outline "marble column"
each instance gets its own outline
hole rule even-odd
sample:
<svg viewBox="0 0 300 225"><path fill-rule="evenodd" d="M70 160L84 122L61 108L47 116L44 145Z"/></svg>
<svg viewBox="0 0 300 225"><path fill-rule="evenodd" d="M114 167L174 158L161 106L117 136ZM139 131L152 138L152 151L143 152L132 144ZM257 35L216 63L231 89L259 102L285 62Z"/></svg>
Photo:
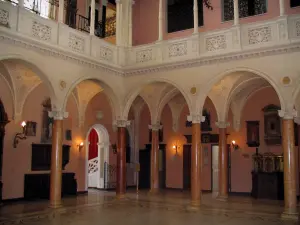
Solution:
<svg viewBox="0 0 300 225"><path fill-rule="evenodd" d="M125 197L126 191L126 126L128 125L129 121L121 120L117 122L118 131L117 136L117 178L116 193L116 197L120 199Z"/></svg>
<svg viewBox="0 0 300 225"><path fill-rule="evenodd" d="M153 193L158 193L159 189L159 129L161 129L161 125L159 124L154 124L149 126L149 127L152 131L152 135L151 152L151 187L150 192Z"/></svg>
<svg viewBox="0 0 300 225"><path fill-rule="evenodd" d="M219 200L226 201L228 198L228 156L227 141L227 137L226 132L228 124L229 123L221 121L216 123L219 128L219 191L217 199Z"/></svg>
<svg viewBox="0 0 300 225"><path fill-rule="evenodd" d="M159 24L158 29L159 29L158 34L158 41L162 41L163 39L163 0L159 0L159 11L158 20Z"/></svg>
<svg viewBox="0 0 300 225"><path fill-rule="evenodd" d="M199 32L198 25L199 27L198 14L198 0L194 0L193 12L194 14L193 13L194 17L194 34L197 34Z"/></svg>
<svg viewBox="0 0 300 225"><path fill-rule="evenodd" d="M280 15L280 16L284 16L285 14L285 0L279 0Z"/></svg>
<svg viewBox="0 0 300 225"><path fill-rule="evenodd" d="M281 216L284 218L294 219L298 220L297 198L296 187L296 154L295 150L294 129L294 114L291 112L286 112L279 110L279 114L282 118L282 142L284 162L284 211Z"/></svg>
<svg viewBox="0 0 300 225"><path fill-rule="evenodd" d="M58 21L59 23L63 23L64 21L64 0L59 0L59 6L58 17Z"/></svg>
<svg viewBox="0 0 300 225"><path fill-rule="evenodd" d="M238 0L234 0L234 24L235 26L239 25L239 5Z"/></svg>
<svg viewBox="0 0 300 225"><path fill-rule="evenodd" d="M201 203L201 175L202 165L201 148L202 150L201 143L201 122L204 121L203 116L198 115L194 115L192 116L188 116L188 121L192 121L192 139L191 160L191 205L194 206L199 206Z"/></svg>
<svg viewBox="0 0 300 225"><path fill-rule="evenodd" d="M90 18L90 35L95 35L95 0L91 0L91 8L90 15L91 13Z"/></svg>
<svg viewBox="0 0 300 225"><path fill-rule="evenodd" d="M63 134L63 119L67 117L67 114L63 112L57 111L51 111L53 112L49 112L49 117L53 118L54 120L52 128L52 142L51 161L50 184L50 207L53 208L57 208L61 206L61 201L62 173L62 156Z"/></svg>

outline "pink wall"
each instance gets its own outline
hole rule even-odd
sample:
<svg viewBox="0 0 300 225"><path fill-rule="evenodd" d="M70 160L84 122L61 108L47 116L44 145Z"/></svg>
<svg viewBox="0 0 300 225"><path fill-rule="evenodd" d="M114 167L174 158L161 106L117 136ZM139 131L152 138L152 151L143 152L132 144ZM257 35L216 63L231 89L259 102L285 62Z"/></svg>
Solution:
<svg viewBox="0 0 300 225"><path fill-rule="evenodd" d="M133 17L133 45L140 45L155 42L158 38L158 0L149 0L147 1L137 0L134 6ZM203 8L204 12L204 26L200 27L198 31L202 32L231 27L233 23L232 21L224 22L222 20L222 0L210 0L214 8L213 11L208 9L205 7ZM279 16L279 0L268 0L268 6L267 13L261 15L248 17L249 18L241 18L240 21L241 24L245 23L249 23L271 19ZM185 30L167 34L167 22L165 22L164 27L165 28L164 39L170 39L174 38L187 37L193 33L193 29ZM289 0L285 0L285 6L287 14L295 14L300 13L300 7L290 8ZM165 20L167 21L167 15L165 15Z"/></svg>

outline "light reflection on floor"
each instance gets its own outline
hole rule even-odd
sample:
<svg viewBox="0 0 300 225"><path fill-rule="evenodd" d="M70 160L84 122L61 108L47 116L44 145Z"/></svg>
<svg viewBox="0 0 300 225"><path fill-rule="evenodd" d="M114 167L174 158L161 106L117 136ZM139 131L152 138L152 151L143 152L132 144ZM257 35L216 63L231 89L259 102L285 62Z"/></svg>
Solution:
<svg viewBox="0 0 300 225"><path fill-rule="evenodd" d="M48 207L48 201L40 201L4 204L0 209L0 224L21 224L44 225L65 225L69 224L76 225L83 225L87 224L91 225L98 224L112 225L116 224L129 225L166 225L170 224L175 225L192 224L211 225L217 224L232 225L260 225L285 224L290 225L299 223L292 221L282 221L279 216L283 210L282 202L277 201L257 200L247 197L230 197L228 202L221 202L213 199L209 193L203 195L203 203L199 209L190 209L189 192L167 191L154 196L145 191L140 192L138 195L133 191L128 191L126 200L116 200L113 192L97 191L93 190L87 195L82 195L75 197L68 197L63 200L63 207L59 209L53 210Z"/></svg>

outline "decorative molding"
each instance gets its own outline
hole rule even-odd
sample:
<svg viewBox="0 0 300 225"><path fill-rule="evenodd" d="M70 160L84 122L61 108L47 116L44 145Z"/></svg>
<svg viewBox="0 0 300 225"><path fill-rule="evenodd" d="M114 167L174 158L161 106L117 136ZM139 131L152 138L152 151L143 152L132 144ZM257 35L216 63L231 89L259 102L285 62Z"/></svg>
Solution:
<svg viewBox="0 0 300 225"><path fill-rule="evenodd" d="M181 56L187 55L187 42L179 42L181 43L176 43L169 45L169 58Z"/></svg>
<svg viewBox="0 0 300 225"><path fill-rule="evenodd" d="M31 32L33 37L37 38L41 40L47 41L51 40L51 27L48 26L43 24L36 21L33 21L32 26Z"/></svg>
<svg viewBox="0 0 300 225"><path fill-rule="evenodd" d="M226 40L226 36L224 35L217 35L219 36L215 36L207 38L206 39L206 50L210 52L220 50L225 50L227 47Z"/></svg>
<svg viewBox="0 0 300 225"><path fill-rule="evenodd" d="M69 113L68 112L58 111L48 111L48 113L49 117L54 119L55 120L65 120L63 119L68 118Z"/></svg>
<svg viewBox="0 0 300 225"><path fill-rule="evenodd" d="M286 111L282 110L278 110L278 112L279 116L283 118L284 119L288 119L286 120L291 119L295 119L293 118L297 117L297 111L293 109L291 110Z"/></svg>
<svg viewBox="0 0 300 225"><path fill-rule="evenodd" d="M269 27L268 25L267 27L265 27L249 29L248 32L249 43L250 45L255 44L269 42L272 40L271 29L270 25Z"/></svg>
<svg viewBox="0 0 300 225"><path fill-rule="evenodd" d="M136 62L139 63L147 62L152 60L153 58L151 57L153 57L152 53L152 49L146 49L138 51L136 53Z"/></svg>
<svg viewBox="0 0 300 225"><path fill-rule="evenodd" d="M220 121L216 122L215 123L218 128L226 128L230 126L230 122Z"/></svg>
<svg viewBox="0 0 300 225"><path fill-rule="evenodd" d="M162 129L163 126L159 123L155 123L157 124L148 125L148 128L153 131L157 131L161 129Z"/></svg>
<svg viewBox="0 0 300 225"><path fill-rule="evenodd" d="M84 52L84 48L85 42L84 38L83 38L72 33L69 34L69 39L68 44L69 48L75 51L82 52L82 53Z"/></svg>
<svg viewBox="0 0 300 225"><path fill-rule="evenodd" d="M111 62L113 59L113 52L110 48L104 47L100 47L100 58L107 61Z"/></svg>
<svg viewBox="0 0 300 225"><path fill-rule="evenodd" d="M203 116L200 114L195 114L191 115L188 115L187 118L188 121L194 123L200 123L205 121L205 116Z"/></svg>
<svg viewBox="0 0 300 225"><path fill-rule="evenodd" d="M62 80L60 80L59 85L61 91L65 89L66 87L66 81Z"/></svg>
<svg viewBox="0 0 300 225"><path fill-rule="evenodd" d="M125 127L130 126L130 121L126 120L118 120L114 121L113 125L116 127Z"/></svg>
<svg viewBox="0 0 300 225"><path fill-rule="evenodd" d="M2 33L1 32L0 37L1 42L5 42L9 44L17 45L24 48L29 49L44 55L62 59L68 61L70 61L76 64L89 67L89 68L98 69L104 72L107 72L113 75L122 76L124 76L124 72L117 68L114 68L108 65L104 65L100 62L98 63L93 60L90 60L85 57L76 56L71 54L73 53L69 51L57 50L48 46L43 45L40 43L31 43L35 40L26 39L28 40L24 41L23 37L22 40L17 37L15 37L7 36Z"/></svg>
<svg viewBox="0 0 300 225"><path fill-rule="evenodd" d="M9 27L9 12L3 9L0 9L0 25L2 26Z"/></svg>

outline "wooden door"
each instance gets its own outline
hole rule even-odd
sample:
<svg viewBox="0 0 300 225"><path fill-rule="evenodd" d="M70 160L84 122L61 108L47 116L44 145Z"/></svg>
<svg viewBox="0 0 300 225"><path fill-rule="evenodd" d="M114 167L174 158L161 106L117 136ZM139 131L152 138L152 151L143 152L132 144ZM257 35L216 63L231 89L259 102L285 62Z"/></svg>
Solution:
<svg viewBox="0 0 300 225"><path fill-rule="evenodd" d="M191 145L184 145L183 148L183 189L186 190L190 189L191 185Z"/></svg>
<svg viewBox="0 0 300 225"><path fill-rule="evenodd" d="M164 146L160 145L159 154L159 185L160 189L162 189L166 188L166 157L165 144Z"/></svg>
<svg viewBox="0 0 300 225"><path fill-rule="evenodd" d="M139 175L139 189L149 189L150 187L151 166L150 162L151 160L151 149L147 149L143 150L140 150L139 155L140 170Z"/></svg>

